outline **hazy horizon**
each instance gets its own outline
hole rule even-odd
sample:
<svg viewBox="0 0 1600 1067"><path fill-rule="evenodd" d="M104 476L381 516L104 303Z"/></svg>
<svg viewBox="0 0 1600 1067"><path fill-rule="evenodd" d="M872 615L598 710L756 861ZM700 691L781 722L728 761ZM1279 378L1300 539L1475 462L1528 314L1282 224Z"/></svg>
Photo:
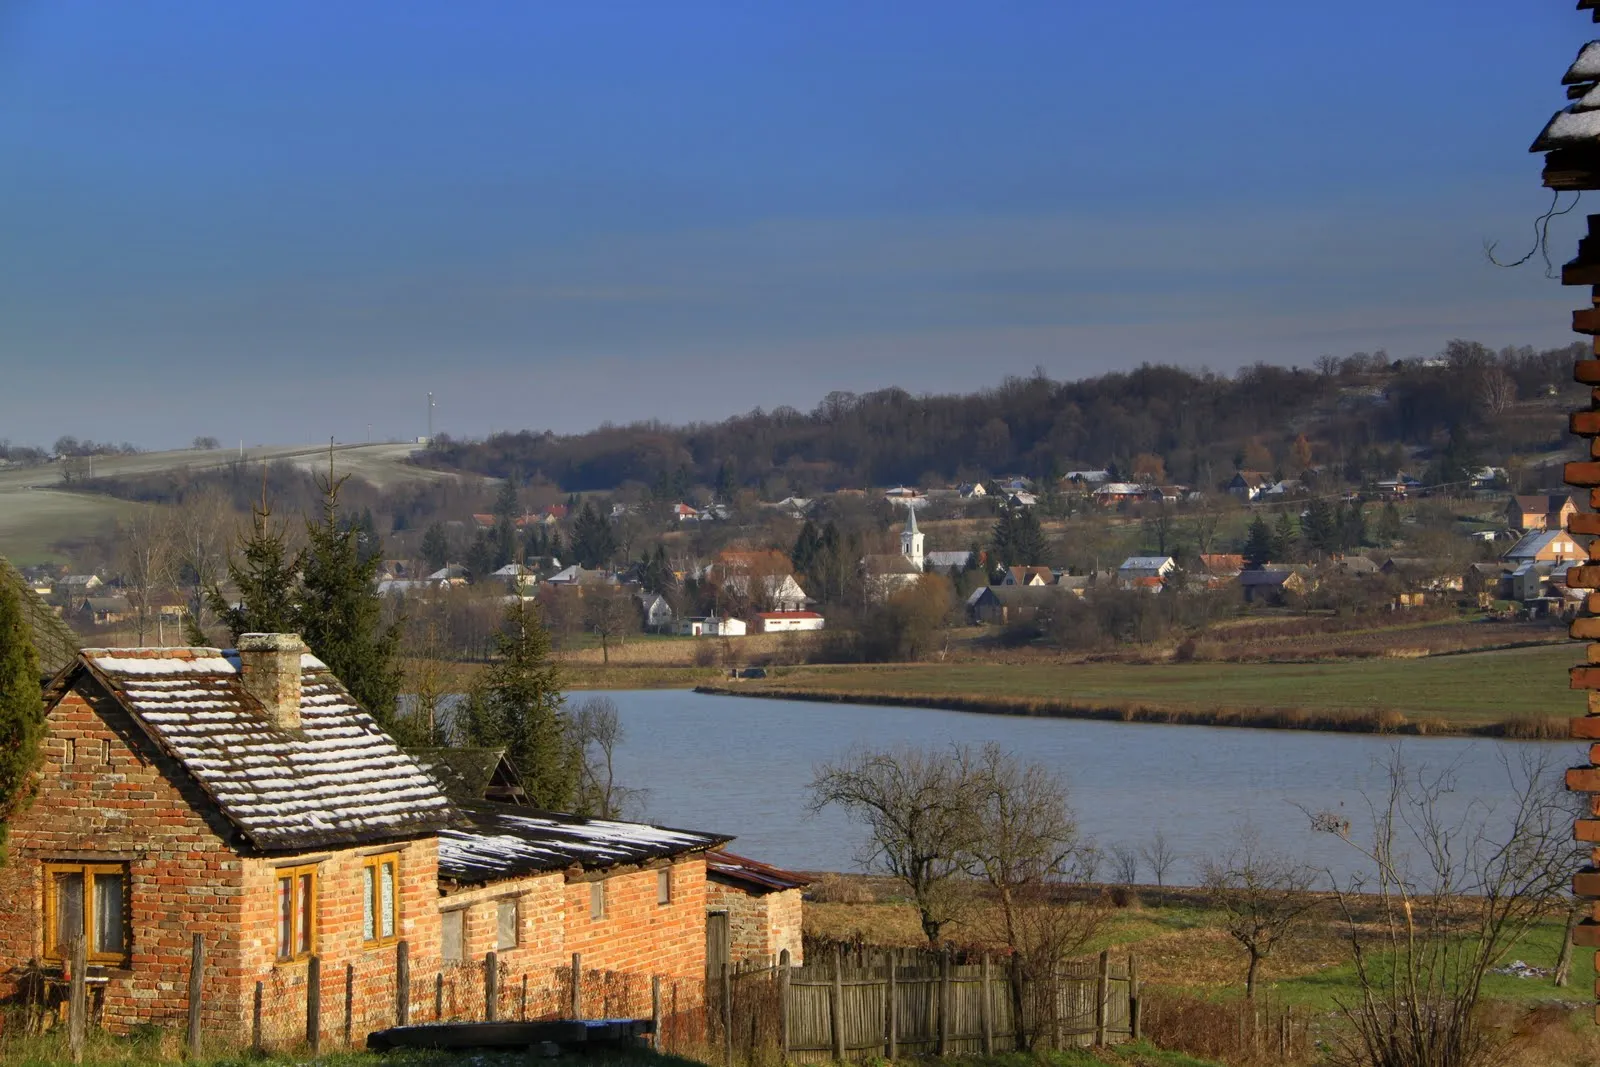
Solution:
<svg viewBox="0 0 1600 1067"><path fill-rule="evenodd" d="M826 2L795 11L712 4L435 7L421 4L125 5L66 1L7 5L0 19L0 349L0 437L47 446L62 434L167 449L208 434L228 443L410 438L426 431L425 393L437 396L437 429L465 437L506 429L573 431L649 418L679 424L783 405L809 410L829 391L969 392L1037 367L1064 380L1155 362L1228 371L1259 360L1289 365L1381 347L1397 358L1435 353L1452 337L1544 347L1568 343L1569 309L1583 302L1532 264L1506 272L1485 261L1486 238L1512 259L1527 251L1532 220L1550 203L1528 145L1563 99L1558 80L1590 29L1562 5L1515 11L1503 3L1358 2L1340 14L1250 0L1203 12L1176 0L1090 11L1027 3L991 10L938 2L881 10ZM1555 260L1569 256L1586 204L1551 230Z"/></svg>

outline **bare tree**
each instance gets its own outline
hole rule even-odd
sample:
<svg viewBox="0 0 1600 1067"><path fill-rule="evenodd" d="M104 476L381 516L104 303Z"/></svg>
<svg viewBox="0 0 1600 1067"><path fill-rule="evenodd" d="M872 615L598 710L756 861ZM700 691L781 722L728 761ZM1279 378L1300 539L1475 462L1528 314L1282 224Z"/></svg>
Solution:
<svg viewBox="0 0 1600 1067"><path fill-rule="evenodd" d="M142 508L116 525L117 556L123 591L133 609L139 646L143 647L158 608L157 600L161 592L170 586L174 554L171 528L164 513L152 508Z"/></svg>
<svg viewBox="0 0 1600 1067"><path fill-rule="evenodd" d="M1131 886L1137 883L1139 874L1140 858L1138 850L1130 846L1118 843L1110 847L1114 877L1118 883Z"/></svg>
<svg viewBox="0 0 1600 1067"><path fill-rule="evenodd" d="M1144 861L1151 868L1158 887L1164 886L1165 877L1181 856L1175 851L1162 830L1158 828L1149 844L1141 847L1140 854Z"/></svg>
<svg viewBox="0 0 1600 1067"><path fill-rule="evenodd" d="M446 739L446 729L440 715L446 696L453 690L443 627L435 611L426 616L408 619L401 649L401 663L406 688L412 696L406 714L397 718L396 737L404 747L425 747L437 745Z"/></svg>
<svg viewBox="0 0 1600 1067"><path fill-rule="evenodd" d="M962 859L972 835L971 786L952 750L903 748L888 750L856 749L838 761L819 764L814 770L809 808L814 812L835 804L867 824L871 835L860 856L865 866L902 880L909 889L930 945L938 945L944 925L955 915L959 898L952 881L962 870Z"/></svg>
<svg viewBox="0 0 1600 1067"><path fill-rule="evenodd" d="M642 805L644 791L621 787L616 781L614 756L624 734L616 704L608 697L588 697L569 711L569 726L573 741L583 752L579 793L579 811L598 818L619 818L627 809Z"/></svg>
<svg viewBox="0 0 1600 1067"><path fill-rule="evenodd" d="M1237 829L1235 845L1221 857L1203 862L1200 880L1212 903L1224 914L1223 928L1247 953L1246 997L1254 998L1259 966L1279 945L1292 936L1297 927L1320 902L1309 892L1317 873L1311 868L1293 863L1288 857L1265 848L1255 827L1247 823Z"/></svg>
<svg viewBox="0 0 1600 1067"><path fill-rule="evenodd" d="M587 592L583 604L585 624L590 631L601 639L603 664L609 665L609 645L614 640L625 644L626 635L639 630L639 615L631 595L625 588L618 586L607 586Z"/></svg>
<svg viewBox="0 0 1600 1067"><path fill-rule="evenodd" d="M954 758L968 786L961 791L972 803L972 827L962 856L966 872L987 882L998 902L1002 941L1010 950L1012 1012L1017 1049L1031 1048L1033 1035L1026 1026L1024 988L1048 979L1064 953L1080 946L1062 944L1057 926L1044 911L1070 908L1049 900L1047 889L1067 876L1077 851L1077 829L1062 780L1040 763L1024 763L991 742L975 754L965 749L955 749Z"/></svg>
<svg viewBox="0 0 1600 1067"><path fill-rule="evenodd" d="M187 608L195 629L203 636L216 621L208 602L207 591L219 584L226 571L229 545L238 524L226 497L220 490L209 489L188 496L171 514L171 532L175 578L186 590Z"/></svg>
<svg viewBox="0 0 1600 1067"><path fill-rule="evenodd" d="M1548 756L1525 752L1518 759L1502 758L1508 785L1500 805L1472 805L1454 815L1445 800L1453 789L1453 772L1412 771L1396 755L1390 762L1386 794L1367 801L1373 827L1371 843L1362 844L1341 833L1365 862L1366 872L1334 886L1334 897L1344 919L1360 996L1336 1002L1349 1027L1335 1033L1334 1062L1365 1067L1471 1067L1491 1061L1494 1038L1477 1010L1484 976L1559 900L1574 867L1571 816Z"/></svg>

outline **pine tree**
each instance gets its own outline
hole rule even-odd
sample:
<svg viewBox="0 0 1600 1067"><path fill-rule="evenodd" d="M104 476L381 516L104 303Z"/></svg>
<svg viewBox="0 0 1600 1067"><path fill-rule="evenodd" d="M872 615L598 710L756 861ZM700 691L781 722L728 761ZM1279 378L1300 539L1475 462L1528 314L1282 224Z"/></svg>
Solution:
<svg viewBox="0 0 1600 1067"><path fill-rule="evenodd" d="M658 544L653 552L647 553L641 575L641 585L648 592L664 596L676 582L663 544Z"/></svg>
<svg viewBox="0 0 1600 1067"><path fill-rule="evenodd" d="M321 522L307 522L308 547L305 553L301 592L297 614L298 629L312 653L322 660L362 706L386 729L395 723L402 673L396 658L401 634L399 626L382 627L382 604L375 591L378 553L362 559L357 530L340 522L338 495L344 480L330 477L321 483L324 495Z"/></svg>
<svg viewBox="0 0 1600 1067"><path fill-rule="evenodd" d="M1340 548L1342 552L1361 548L1367 540L1367 529L1363 502L1357 499L1350 502L1344 513L1341 525Z"/></svg>
<svg viewBox="0 0 1600 1067"><path fill-rule="evenodd" d="M1299 538L1294 521L1286 510L1280 513L1273 532L1273 558L1279 560L1288 560L1293 554Z"/></svg>
<svg viewBox="0 0 1600 1067"><path fill-rule="evenodd" d="M600 568L609 562L616 553L617 547L611 525L590 502L585 502L574 524L572 536L572 550L577 564L586 569Z"/></svg>
<svg viewBox="0 0 1600 1067"><path fill-rule="evenodd" d="M302 561L302 553L290 554L284 529L272 522L270 506L264 501L252 510L252 531L241 545L242 553L228 561L229 580L239 593L239 603L233 606L215 585L205 592L209 606L228 629L233 643L244 633L274 633L293 632L296 622L296 598L298 575Z"/></svg>
<svg viewBox="0 0 1600 1067"><path fill-rule="evenodd" d="M510 478L502 482L493 509L495 518L494 535L493 571L517 561L517 546L518 542L516 522L518 509L518 500L516 490Z"/></svg>
<svg viewBox="0 0 1600 1067"><path fill-rule="evenodd" d="M1032 566L1046 564L1049 553L1049 545L1037 516L1031 508L1023 508L1018 511L1013 524L1013 545L1016 556L1015 564Z"/></svg>
<svg viewBox="0 0 1600 1067"><path fill-rule="evenodd" d="M1250 567L1260 568L1272 561L1275 555L1273 534L1262 515L1257 514L1249 528L1247 541L1243 553Z"/></svg>
<svg viewBox="0 0 1600 1067"><path fill-rule="evenodd" d="M1332 506L1325 499L1315 498L1309 502L1304 531L1306 540L1312 551L1325 554L1338 551L1340 535L1339 522Z"/></svg>
<svg viewBox="0 0 1600 1067"><path fill-rule="evenodd" d="M813 521L807 518L798 535L790 554L791 562L796 572L803 576L810 576L822 547L820 534Z"/></svg>
<svg viewBox="0 0 1600 1067"><path fill-rule="evenodd" d="M39 762L39 746L44 733L44 709L40 688L40 672L29 626L24 616L19 593L6 582L0 580L0 862L3 862L8 819L27 799L29 777Z"/></svg>
<svg viewBox="0 0 1600 1067"><path fill-rule="evenodd" d="M1008 567L1020 562L1016 541L1016 518L1011 508L1002 508L993 527L990 541L991 559L1001 567Z"/></svg>
<svg viewBox="0 0 1600 1067"><path fill-rule="evenodd" d="M1391 545L1400 538L1402 531L1401 515L1396 505L1392 500L1385 503L1379 519L1376 536L1379 543L1384 546Z"/></svg>
<svg viewBox="0 0 1600 1067"><path fill-rule="evenodd" d="M431 573L444 567L449 563L450 549L449 540L442 523L436 522L429 526L421 541L420 550L423 560Z"/></svg>
<svg viewBox="0 0 1600 1067"><path fill-rule="evenodd" d="M468 741L474 745L504 747L532 804L545 810L570 811L577 800L582 754L573 740L565 714L559 669L550 657L550 639L535 609L519 600L508 608L501 631L495 638L497 659L481 676L469 694L462 713L462 725Z"/></svg>

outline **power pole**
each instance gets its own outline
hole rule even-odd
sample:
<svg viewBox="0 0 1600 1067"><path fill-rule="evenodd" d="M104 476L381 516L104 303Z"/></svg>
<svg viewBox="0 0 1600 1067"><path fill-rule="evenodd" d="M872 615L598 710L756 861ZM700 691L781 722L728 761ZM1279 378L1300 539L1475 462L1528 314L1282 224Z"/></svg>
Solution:
<svg viewBox="0 0 1600 1067"><path fill-rule="evenodd" d="M430 445L434 434L433 421L434 409L435 405L433 392L429 391L427 395L427 424L428 430L427 434Z"/></svg>

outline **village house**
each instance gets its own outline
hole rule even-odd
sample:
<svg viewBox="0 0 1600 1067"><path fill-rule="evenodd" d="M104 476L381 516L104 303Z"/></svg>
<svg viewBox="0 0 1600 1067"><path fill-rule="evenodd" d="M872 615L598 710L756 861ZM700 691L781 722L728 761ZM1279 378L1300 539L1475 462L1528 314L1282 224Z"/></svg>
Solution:
<svg viewBox="0 0 1600 1067"><path fill-rule="evenodd" d="M1247 502L1255 501L1272 482L1269 476L1256 471L1239 470L1225 486L1227 492Z"/></svg>
<svg viewBox="0 0 1600 1067"><path fill-rule="evenodd" d="M1118 569L1117 576L1119 586L1125 589L1140 588L1150 588L1153 579L1155 589L1159 589L1162 581L1168 577L1176 567L1176 560L1170 556L1136 556L1127 558Z"/></svg>
<svg viewBox="0 0 1600 1067"><path fill-rule="evenodd" d="M651 632L665 632L670 629L674 618L674 611L665 597L659 594L640 591L636 596L640 611L642 628Z"/></svg>
<svg viewBox="0 0 1600 1067"><path fill-rule="evenodd" d="M1059 586L1006 586L993 585L980 587L968 599L967 608L971 621L976 624L1003 625L1032 619L1041 611L1056 605L1067 592Z"/></svg>
<svg viewBox="0 0 1600 1067"><path fill-rule="evenodd" d="M1551 531L1564 529L1569 517L1578 511L1573 494L1559 494L1523 495L1513 496L1508 502L1506 508L1506 520L1508 528L1523 533L1534 531Z"/></svg>
<svg viewBox="0 0 1600 1067"><path fill-rule="evenodd" d="M1553 563L1563 563L1581 561L1586 555L1586 551L1563 530L1555 529L1546 531L1531 531L1518 540L1501 558L1516 565L1526 562Z"/></svg>
<svg viewBox="0 0 1600 1067"><path fill-rule="evenodd" d="M973 553L969 550L959 550L947 551L935 550L924 553L924 570L952 576L966 570L973 560Z"/></svg>
<svg viewBox="0 0 1600 1067"><path fill-rule="evenodd" d="M1292 595L1303 595L1309 587L1306 579L1299 571L1286 567L1253 569L1242 571L1237 578L1246 603L1263 603L1280 606Z"/></svg>
<svg viewBox="0 0 1600 1067"><path fill-rule="evenodd" d="M726 935L719 946L714 920L708 928L707 966L711 974L719 971L721 962L748 962L760 967L776 965L782 952L788 951L790 964L798 966L804 963L802 936L802 890L812 882L803 876L719 849L706 854L707 902L710 916L725 915Z"/></svg>
<svg viewBox="0 0 1600 1067"><path fill-rule="evenodd" d="M134 614L134 609L128 600L121 595L87 597L78 607L76 613L92 625L99 626L114 625L125 621Z"/></svg>
<svg viewBox="0 0 1600 1067"><path fill-rule="evenodd" d="M1018 566L1007 567L999 584L1003 586L1043 586L1055 584L1056 577L1051 568L1044 566Z"/></svg>
<svg viewBox="0 0 1600 1067"><path fill-rule="evenodd" d="M493 949L504 974L554 969L581 952L585 968L682 978L704 975L708 939L746 951L729 933L738 902L709 903L707 853L728 843L725 835L543 812L528 807L500 750L433 750L412 756L401 751L294 634L244 635L237 653L204 648L86 650L76 654L44 689L47 731L34 802L12 818L8 863L0 869L0 997L15 997L25 988L57 991L71 943L84 941L97 1013L110 1031L178 1022L186 1011L191 934L203 939L202 1026L214 1033L248 1033L258 1005L266 1032L303 1032L309 966L315 957L324 978L325 1034L345 1025L358 1034L394 1022L399 942L404 942L413 989L481 990L479 963ZM766 942L748 948L761 958L798 935L798 913L773 905ZM335 981L348 990L349 1015L331 992ZM417 996L413 1011L421 1019L430 1011Z"/></svg>
<svg viewBox="0 0 1600 1067"><path fill-rule="evenodd" d="M971 483L964 483L956 487L956 491L960 499L964 500L983 499L989 494L981 481Z"/></svg>
<svg viewBox="0 0 1600 1067"><path fill-rule="evenodd" d="M675 632L681 636L706 637L724 637L747 636L747 625L742 619L727 617L707 616L705 617L687 617L679 619L675 626Z"/></svg>
<svg viewBox="0 0 1600 1067"><path fill-rule="evenodd" d="M1144 498L1145 487L1135 483L1119 482L1110 482L1098 486L1091 494L1093 500L1097 505L1108 508L1136 502Z"/></svg>
<svg viewBox="0 0 1600 1067"><path fill-rule="evenodd" d="M778 633L823 630L825 623L825 617L816 611L789 611L757 612L756 617L759 633Z"/></svg>

